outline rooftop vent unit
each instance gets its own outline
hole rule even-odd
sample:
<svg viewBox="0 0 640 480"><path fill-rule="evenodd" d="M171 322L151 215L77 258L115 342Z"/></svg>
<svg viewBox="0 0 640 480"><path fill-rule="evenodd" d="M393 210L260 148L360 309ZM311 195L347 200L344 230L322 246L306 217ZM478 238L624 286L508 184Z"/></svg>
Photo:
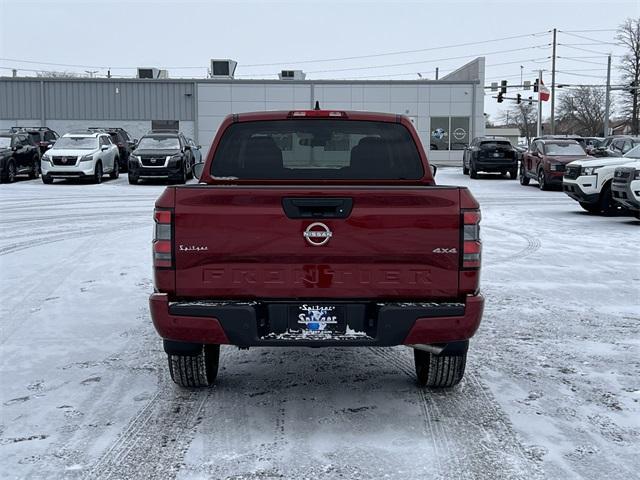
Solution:
<svg viewBox="0 0 640 480"><path fill-rule="evenodd" d="M306 74L301 70L282 70L279 74L280 81L281 80L304 80L306 76Z"/></svg>
<svg viewBox="0 0 640 480"><path fill-rule="evenodd" d="M142 79L164 79L168 78L168 70L162 70L157 68L137 67L137 78Z"/></svg>
<svg viewBox="0 0 640 480"><path fill-rule="evenodd" d="M232 79L234 75L237 64L237 62L229 59L211 59L210 64L210 72L211 78L218 79Z"/></svg>

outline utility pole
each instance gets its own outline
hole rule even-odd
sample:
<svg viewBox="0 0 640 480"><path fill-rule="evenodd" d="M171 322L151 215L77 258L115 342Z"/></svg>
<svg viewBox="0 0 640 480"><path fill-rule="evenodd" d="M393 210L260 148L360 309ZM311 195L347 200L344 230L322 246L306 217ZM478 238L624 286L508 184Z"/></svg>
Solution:
<svg viewBox="0 0 640 480"><path fill-rule="evenodd" d="M611 87L610 83L611 73L611 54L608 55L607 72L606 90L605 97L605 107L604 130L604 135L605 137L609 135L609 127L610 105L610 95Z"/></svg>
<svg viewBox="0 0 640 480"><path fill-rule="evenodd" d="M538 81L538 104L537 127L537 137L542 136L542 110L541 91L540 87L542 83L542 70L539 70Z"/></svg>
<svg viewBox="0 0 640 480"><path fill-rule="evenodd" d="M435 72L435 80L438 80L439 78L439 69L440 68L436 67Z"/></svg>
<svg viewBox="0 0 640 480"><path fill-rule="evenodd" d="M556 38L557 30L555 27L553 30L553 36L552 59L552 71L551 94L551 103L550 132L552 135L555 134L555 83L556 61Z"/></svg>

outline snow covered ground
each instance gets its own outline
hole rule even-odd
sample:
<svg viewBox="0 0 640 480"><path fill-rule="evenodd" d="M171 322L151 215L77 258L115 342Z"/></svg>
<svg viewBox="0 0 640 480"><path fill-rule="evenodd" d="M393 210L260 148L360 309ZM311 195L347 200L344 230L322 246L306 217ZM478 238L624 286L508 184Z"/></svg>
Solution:
<svg viewBox="0 0 640 480"><path fill-rule="evenodd" d="M422 391L415 386L411 351L405 347L374 349L223 349L219 382L213 389L184 391L170 383L161 344L150 323L146 300L152 289L150 265L151 214L153 202L164 187L157 185L128 186L125 177L99 185L65 184L44 185L38 180L0 186L1 215L0 234L0 478L58 478L265 479L269 478L528 479L629 479L640 471L640 264L639 254L640 222L630 217L601 218L588 215L562 192L546 192L493 176L471 181L456 169L441 169L437 177L440 184L468 184L482 205L484 250L483 289L487 299L484 322L471 347L467 374L461 386L445 392Z"/></svg>

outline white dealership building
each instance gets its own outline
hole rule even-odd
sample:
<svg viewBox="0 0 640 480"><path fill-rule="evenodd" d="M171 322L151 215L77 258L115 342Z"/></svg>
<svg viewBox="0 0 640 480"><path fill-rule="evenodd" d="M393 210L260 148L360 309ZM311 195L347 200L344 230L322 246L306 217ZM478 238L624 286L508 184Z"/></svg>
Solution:
<svg viewBox="0 0 640 480"><path fill-rule="evenodd" d="M120 79L86 78L0 77L0 130L16 126L48 126L60 134L89 127L116 126L125 128L136 139L154 127L178 128L201 145L205 154L219 125L227 114L254 111L312 109L317 100L322 109L355 110L394 113L408 116L413 121L432 162L439 164L460 164L463 149L473 137L484 135L484 58L480 57L438 80L305 80L303 72L282 71L278 80L242 80L233 77L234 62L218 76L212 67L213 78L195 79L143 78Z"/></svg>

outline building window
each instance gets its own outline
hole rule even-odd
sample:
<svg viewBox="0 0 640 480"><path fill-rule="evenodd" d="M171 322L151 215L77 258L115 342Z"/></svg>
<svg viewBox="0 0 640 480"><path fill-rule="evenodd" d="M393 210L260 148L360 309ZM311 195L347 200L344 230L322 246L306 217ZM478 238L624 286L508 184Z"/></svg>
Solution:
<svg viewBox="0 0 640 480"><path fill-rule="evenodd" d="M463 150L469 143L470 134L469 136L470 117L431 117L430 122L430 150Z"/></svg>

